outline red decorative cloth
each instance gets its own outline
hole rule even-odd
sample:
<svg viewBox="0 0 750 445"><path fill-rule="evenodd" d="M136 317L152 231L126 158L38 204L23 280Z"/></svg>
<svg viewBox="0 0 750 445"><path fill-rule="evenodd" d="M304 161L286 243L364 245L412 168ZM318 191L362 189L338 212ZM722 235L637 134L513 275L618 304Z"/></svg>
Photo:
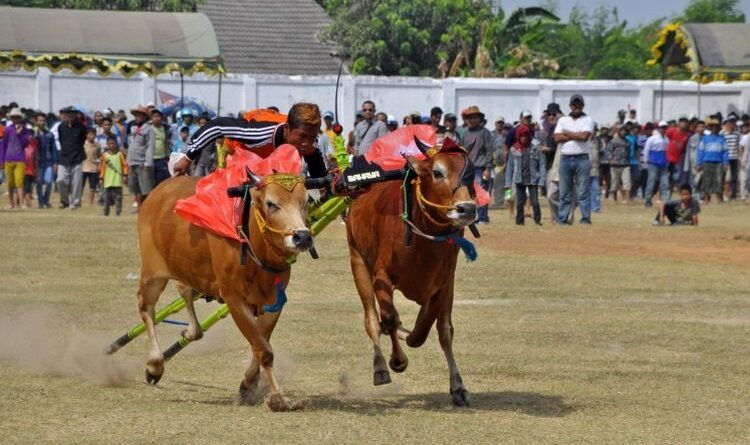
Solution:
<svg viewBox="0 0 750 445"><path fill-rule="evenodd" d="M288 144L284 144L276 149L265 159L254 153L247 150L238 150L227 158L227 168L216 170L199 181L194 195L177 201L174 211L183 218L195 225L219 235L235 240L241 241L237 231L237 226L240 220L241 205L239 199L227 197L227 188L240 185L248 180L246 168L259 177L280 173L291 174L301 174L302 168L302 161L296 148Z"/></svg>
<svg viewBox="0 0 750 445"><path fill-rule="evenodd" d="M370 149L365 155L365 159L369 162L375 163L385 170L397 170L405 167L406 163L404 155L411 156L421 160L427 159L425 155L420 151L415 142L415 137L431 148L437 144L437 135L434 128L428 125L410 125L398 129L383 136L374 141ZM478 208L490 204L490 194L485 190L475 181L476 200ZM451 150L455 146L449 138L443 144L444 149Z"/></svg>

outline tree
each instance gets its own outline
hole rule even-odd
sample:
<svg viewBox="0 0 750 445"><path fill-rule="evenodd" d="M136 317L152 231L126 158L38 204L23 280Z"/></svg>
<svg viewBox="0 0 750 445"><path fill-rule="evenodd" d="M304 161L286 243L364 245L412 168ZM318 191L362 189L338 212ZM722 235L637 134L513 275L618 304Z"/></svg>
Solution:
<svg viewBox="0 0 750 445"><path fill-rule="evenodd" d="M505 19L505 14L497 1L477 0L417 0L406 2L397 0L319 0L335 20L323 36L352 54L352 72L388 75L457 76L494 76L503 74L503 66L512 50L520 44L523 36L539 28L548 21L556 21L557 17L542 8L523 8L515 11Z"/></svg>
<svg viewBox="0 0 750 445"><path fill-rule="evenodd" d="M196 12L198 5L203 3L206 0L0 0L0 5L7 6L56 8L71 9L121 10L144 11Z"/></svg>
<svg viewBox="0 0 750 445"><path fill-rule="evenodd" d="M739 0L692 0L684 12L682 19L686 22L699 23L726 22L745 22L745 15L741 10L739 4Z"/></svg>

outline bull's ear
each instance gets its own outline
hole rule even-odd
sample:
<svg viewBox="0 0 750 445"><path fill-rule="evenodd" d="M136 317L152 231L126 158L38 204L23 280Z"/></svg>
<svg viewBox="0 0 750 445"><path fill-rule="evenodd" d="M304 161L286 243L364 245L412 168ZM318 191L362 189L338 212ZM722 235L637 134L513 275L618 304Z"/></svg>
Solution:
<svg viewBox="0 0 750 445"><path fill-rule="evenodd" d="M412 170L416 172L418 176L425 176L431 174L430 160L420 160L413 156L406 156L407 166Z"/></svg>
<svg viewBox="0 0 750 445"><path fill-rule="evenodd" d="M261 183L261 178L253 173L246 165L245 169L248 180L249 181L251 186L256 186Z"/></svg>
<svg viewBox="0 0 750 445"><path fill-rule="evenodd" d="M431 147L424 143L416 136L414 136L415 143L420 152L426 156L428 156L428 152L431 148Z"/></svg>

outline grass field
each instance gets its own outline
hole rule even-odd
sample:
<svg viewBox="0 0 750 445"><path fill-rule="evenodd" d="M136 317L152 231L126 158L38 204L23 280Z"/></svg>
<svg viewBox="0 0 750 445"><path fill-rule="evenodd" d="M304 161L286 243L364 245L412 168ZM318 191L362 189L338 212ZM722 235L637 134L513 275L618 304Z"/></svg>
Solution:
<svg viewBox="0 0 750 445"><path fill-rule="evenodd" d="M480 256L475 264L460 262L457 273L454 346L461 371L474 400L473 409L456 409L449 402L447 368L434 331L423 348L407 351L411 363L404 374L392 374L392 385L372 387L371 347L363 329L362 310L351 280L343 226L334 224L316 241L321 260L302 257L293 271L288 303L272 340L284 388L291 400L308 399L306 412L272 413L265 405L239 406L238 385L249 360L247 345L229 318L166 365L165 376L155 388L142 379L148 344L141 337L115 355L113 363L102 360L100 349L139 321L135 304L136 281L127 278L140 269L134 216L103 218L96 209L0 212L3 251L0 284L0 443L172 444L199 443L326 443L703 444L750 443L750 206L739 204L705 207L699 228L654 228L649 225L654 212L639 207L607 205L592 227L514 227L505 211L494 211L477 244ZM408 328L414 321L417 308L398 296L396 304ZM181 327L160 325L158 330L163 348L177 339ZM206 314L216 304L198 303L200 314ZM162 298L163 304L177 296L171 286Z"/></svg>

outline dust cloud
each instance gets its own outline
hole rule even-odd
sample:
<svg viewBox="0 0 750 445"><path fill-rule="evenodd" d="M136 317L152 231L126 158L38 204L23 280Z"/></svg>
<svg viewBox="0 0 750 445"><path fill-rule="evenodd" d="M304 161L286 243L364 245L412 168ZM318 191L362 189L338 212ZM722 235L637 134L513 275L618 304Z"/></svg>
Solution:
<svg viewBox="0 0 750 445"><path fill-rule="evenodd" d="M127 379L127 371L122 363L118 363L110 356L103 355L103 347L110 341L105 335L82 331L61 318L51 310L34 309L17 314L0 314L0 362L24 368L34 373L45 375L81 377L93 383L104 386L121 386Z"/></svg>

